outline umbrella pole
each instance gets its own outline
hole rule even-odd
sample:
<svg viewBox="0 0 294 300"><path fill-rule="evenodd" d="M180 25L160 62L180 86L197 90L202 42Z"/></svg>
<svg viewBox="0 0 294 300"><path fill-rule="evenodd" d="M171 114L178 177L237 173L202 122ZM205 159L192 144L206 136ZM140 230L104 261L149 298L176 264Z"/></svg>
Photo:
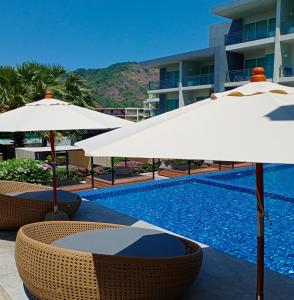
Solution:
<svg viewBox="0 0 294 300"><path fill-rule="evenodd" d="M264 300L264 191L263 168L263 163L256 163L256 186L257 208L257 226L258 230L257 245L257 279L256 300Z"/></svg>
<svg viewBox="0 0 294 300"><path fill-rule="evenodd" d="M111 182L113 186L115 183L115 178L114 163L114 159L115 158L111 157Z"/></svg>
<svg viewBox="0 0 294 300"><path fill-rule="evenodd" d="M56 166L56 162L55 143L55 135L54 131L51 130L50 133L50 141L51 151L52 169L52 181L53 195L53 199L54 213L56 213L58 212L57 195L57 181Z"/></svg>
<svg viewBox="0 0 294 300"><path fill-rule="evenodd" d="M95 187L94 182L94 161L92 156L91 158L91 181L92 189L96 188Z"/></svg>

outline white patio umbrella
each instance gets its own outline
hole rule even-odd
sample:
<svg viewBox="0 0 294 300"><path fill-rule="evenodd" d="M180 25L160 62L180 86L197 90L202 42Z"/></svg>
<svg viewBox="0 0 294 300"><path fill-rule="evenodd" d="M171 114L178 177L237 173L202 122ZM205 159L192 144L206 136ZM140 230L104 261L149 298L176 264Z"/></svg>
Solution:
<svg viewBox="0 0 294 300"><path fill-rule="evenodd" d="M195 159L248 162L256 162L257 178L258 241L257 298L263 300L264 280L264 230L263 179L263 163L294 163L294 88L279 85L267 82L262 68L257 68L254 72L251 83L239 88L224 93L214 94L211 98L147 120L137 124L79 142L75 145L84 149L87 155L92 156L153 157L160 158L184 159L191 160Z"/></svg>
<svg viewBox="0 0 294 300"><path fill-rule="evenodd" d="M57 199L57 193L55 147L55 131L87 129L113 129L129 125L132 122L84 108L65 102L53 98L51 92L47 91L45 97L45 99L27 104L19 108L0 114L0 132L18 132L41 131L50 131L50 139L52 162L52 180L53 194L54 212L58 212Z"/></svg>

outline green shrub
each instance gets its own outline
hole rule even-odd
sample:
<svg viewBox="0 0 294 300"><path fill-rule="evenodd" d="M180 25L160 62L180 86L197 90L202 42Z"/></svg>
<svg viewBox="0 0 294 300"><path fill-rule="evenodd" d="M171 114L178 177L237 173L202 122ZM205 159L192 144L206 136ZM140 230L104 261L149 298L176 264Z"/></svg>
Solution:
<svg viewBox="0 0 294 300"><path fill-rule="evenodd" d="M86 171L81 169L75 168L70 168L69 171L69 176L67 177L66 167L60 167L58 168L57 169L57 173L58 181L62 181L71 180L77 182L83 181L87 175L88 175Z"/></svg>
<svg viewBox="0 0 294 300"><path fill-rule="evenodd" d="M13 159L1 162L0 163L0 179L5 180L12 180L22 182L42 184L46 184L51 181L51 170L49 166L41 161L26 159L20 160Z"/></svg>

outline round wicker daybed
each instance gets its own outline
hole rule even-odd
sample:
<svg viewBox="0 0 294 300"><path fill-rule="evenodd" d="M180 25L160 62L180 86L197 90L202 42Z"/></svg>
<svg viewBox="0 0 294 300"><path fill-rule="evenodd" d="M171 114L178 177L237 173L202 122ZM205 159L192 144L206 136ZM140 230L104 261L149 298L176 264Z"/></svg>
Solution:
<svg viewBox="0 0 294 300"><path fill-rule="evenodd" d="M0 230L13 229L17 229L26 224L43 221L47 213L53 212L53 202L34 199L24 197L24 194L34 192L51 191L50 187L26 183L11 181L0 180ZM61 197L58 202L60 211L67 213L70 217L78 209L81 203L81 199L75 194L73 201L63 201ZM68 193L67 191L62 193Z"/></svg>
<svg viewBox="0 0 294 300"><path fill-rule="evenodd" d="M181 256L166 258L155 258L103 255L70 250L53 246L52 242L76 233L100 229L121 228L126 226L99 223L54 221L56 222L42 222L23 226L17 234L15 256L17 268L23 283L34 299L45 300L98 300L129 300L176 299L183 294L185 290L189 288L199 273L202 261L202 250L196 243L183 239L179 239L184 243L186 254Z"/></svg>

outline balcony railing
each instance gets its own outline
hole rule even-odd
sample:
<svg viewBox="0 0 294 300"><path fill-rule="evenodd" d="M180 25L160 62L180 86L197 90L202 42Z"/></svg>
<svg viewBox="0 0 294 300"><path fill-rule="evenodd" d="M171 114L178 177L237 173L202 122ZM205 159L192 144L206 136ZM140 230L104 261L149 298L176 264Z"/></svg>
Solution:
<svg viewBox="0 0 294 300"><path fill-rule="evenodd" d="M294 33L294 20L290 20L285 22L282 24L282 34L289 34Z"/></svg>
<svg viewBox="0 0 294 300"><path fill-rule="evenodd" d="M213 84L214 82L214 74L204 74L202 75L184 76L183 85L185 87L196 86Z"/></svg>
<svg viewBox="0 0 294 300"><path fill-rule="evenodd" d="M235 82L250 81L250 79L252 76L252 68L248 68L250 69L231 70L227 72L226 81L227 82ZM271 66L267 66L269 67L264 67L267 78L272 78L273 76L273 67Z"/></svg>
<svg viewBox="0 0 294 300"><path fill-rule="evenodd" d="M246 42L262 39L272 37L276 36L275 35L275 29L273 28L267 28L263 30L245 31L239 31L230 33L226 35L225 36L225 45L231 45Z"/></svg>
<svg viewBox="0 0 294 300"><path fill-rule="evenodd" d="M282 65L281 68L280 77L294 77L294 65Z"/></svg>
<svg viewBox="0 0 294 300"><path fill-rule="evenodd" d="M163 80L156 82L149 82L149 90L156 90L163 89L174 88L178 88L179 86L179 80L177 79L173 79L175 80Z"/></svg>

